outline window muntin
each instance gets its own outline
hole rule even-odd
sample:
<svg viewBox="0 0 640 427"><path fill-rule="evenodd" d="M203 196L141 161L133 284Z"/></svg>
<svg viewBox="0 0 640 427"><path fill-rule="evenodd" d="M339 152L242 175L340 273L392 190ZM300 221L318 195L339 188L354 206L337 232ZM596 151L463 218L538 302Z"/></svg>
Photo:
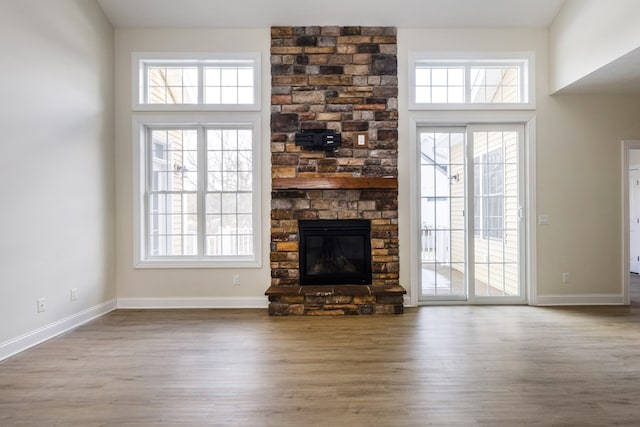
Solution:
<svg viewBox="0 0 640 427"><path fill-rule="evenodd" d="M480 109L533 108L533 55L528 53L496 54L492 60L490 53L485 56L479 54L448 54L428 53L426 54L410 54L410 109Z"/></svg>
<svg viewBox="0 0 640 427"><path fill-rule="evenodd" d="M166 53L160 54L135 53L133 61L134 73L133 110L260 110L260 54L195 54L191 55Z"/></svg>
<svg viewBox="0 0 640 427"><path fill-rule="evenodd" d="M204 98L203 103L208 104L253 104L254 94L254 79L252 67L204 67Z"/></svg>
<svg viewBox="0 0 640 427"><path fill-rule="evenodd" d="M418 66L415 71L416 79L416 103L460 103L464 102L464 67Z"/></svg>

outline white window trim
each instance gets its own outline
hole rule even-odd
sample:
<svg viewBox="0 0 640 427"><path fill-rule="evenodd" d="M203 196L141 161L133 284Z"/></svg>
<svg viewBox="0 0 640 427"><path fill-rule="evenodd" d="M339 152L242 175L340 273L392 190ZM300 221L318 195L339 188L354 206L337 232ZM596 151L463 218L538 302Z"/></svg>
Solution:
<svg viewBox="0 0 640 427"><path fill-rule="evenodd" d="M259 52L239 53L201 53L173 52L133 52L132 57L132 72L131 76L132 86L132 111L261 111L261 57ZM254 77L253 95L254 103L250 104L150 104L142 102L145 93L144 80L145 64L159 64L163 65L173 63L177 65L204 65L208 63L217 64L227 62L234 65L240 62L246 62L253 65Z"/></svg>
<svg viewBox="0 0 640 427"><path fill-rule="evenodd" d="M261 178L261 148L260 133L261 125L259 113L238 112L236 113L198 113L194 114L174 113L143 113L135 114L132 118L133 166L133 224L134 246L133 262L134 268L259 268L262 264L261 247L262 249L261 190L260 186ZM250 258L242 257L209 258L205 257L175 257L149 258L146 253L146 240L145 233L146 227L145 196L146 170L147 166L146 157L147 153L146 130L147 126L211 126L222 125L226 126L234 124L249 125L253 131L254 138L252 156L254 169L253 190L252 188L253 202L254 256Z"/></svg>
<svg viewBox="0 0 640 427"><path fill-rule="evenodd" d="M535 54L531 52L443 52L432 51L428 52L409 52L408 87L409 110L531 110L535 109ZM522 63L523 74L522 78L523 102L517 103L417 103L415 99L416 90L415 68L421 63L436 63L437 61L443 65L453 65L457 64L466 65L494 65L502 63L506 64Z"/></svg>

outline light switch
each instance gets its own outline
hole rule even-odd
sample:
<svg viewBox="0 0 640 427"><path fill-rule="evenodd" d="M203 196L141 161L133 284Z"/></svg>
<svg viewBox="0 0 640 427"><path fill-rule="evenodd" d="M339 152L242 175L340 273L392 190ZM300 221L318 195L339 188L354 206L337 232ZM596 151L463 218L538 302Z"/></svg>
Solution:
<svg viewBox="0 0 640 427"><path fill-rule="evenodd" d="M359 146L365 146L367 143L368 138L368 134L366 133L357 133L356 136L356 145Z"/></svg>
<svg viewBox="0 0 640 427"><path fill-rule="evenodd" d="M549 215L539 215L538 218L538 224L543 225L548 225L549 223Z"/></svg>

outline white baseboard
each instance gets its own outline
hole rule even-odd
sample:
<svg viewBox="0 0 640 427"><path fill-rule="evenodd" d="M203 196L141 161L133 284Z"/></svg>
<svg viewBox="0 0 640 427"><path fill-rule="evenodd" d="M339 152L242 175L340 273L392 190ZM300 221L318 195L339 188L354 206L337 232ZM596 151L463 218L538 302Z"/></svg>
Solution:
<svg viewBox="0 0 640 427"><path fill-rule="evenodd" d="M106 302L86 309L80 312L71 315L30 332L4 342L0 344L0 361L30 348L90 321L96 318L104 315L116 309L116 300L111 300Z"/></svg>
<svg viewBox="0 0 640 427"><path fill-rule="evenodd" d="M223 297L167 298L152 297L146 298L142 297L136 298L117 298L117 309L175 309L198 308L268 308L268 300L266 296L264 297Z"/></svg>
<svg viewBox="0 0 640 427"><path fill-rule="evenodd" d="M624 296L621 294L585 294L575 295L570 294L566 295L538 295L536 298L536 306L559 306L563 305L567 306L586 305L624 305Z"/></svg>

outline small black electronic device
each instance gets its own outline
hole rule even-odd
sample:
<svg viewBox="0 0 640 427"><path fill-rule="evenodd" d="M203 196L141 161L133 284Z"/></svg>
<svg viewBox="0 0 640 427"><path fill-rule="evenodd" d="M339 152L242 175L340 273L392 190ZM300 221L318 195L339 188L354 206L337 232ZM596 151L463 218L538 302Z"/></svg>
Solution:
<svg viewBox="0 0 640 427"><path fill-rule="evenodd" d="M325 129L307 129L295 134L295 145L314 150L332 150L340 146L341 142L341 134L333 130Z"/></svg>

